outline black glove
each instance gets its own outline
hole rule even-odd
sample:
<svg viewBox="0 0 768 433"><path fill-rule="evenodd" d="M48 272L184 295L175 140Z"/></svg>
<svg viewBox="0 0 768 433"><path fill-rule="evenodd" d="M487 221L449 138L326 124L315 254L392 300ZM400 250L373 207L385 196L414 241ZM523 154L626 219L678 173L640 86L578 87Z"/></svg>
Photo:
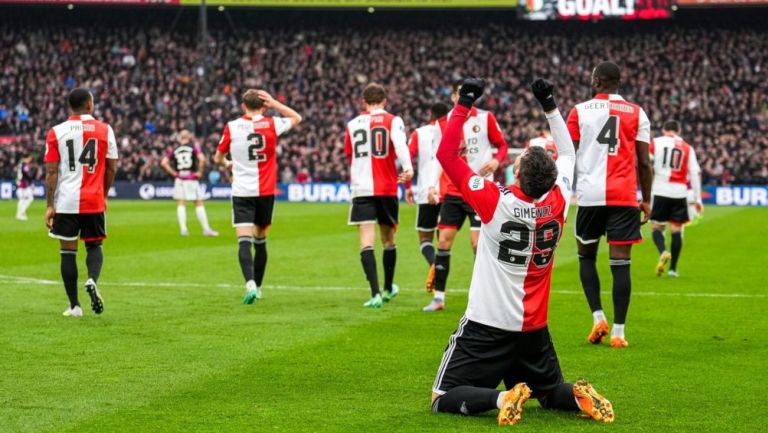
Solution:
<svg viewBox="0 0 768 433"><path fill-rule="evenodd" d="M553 94L554 84L546 79L541 78L537 78L531 85L532 92L542 107L545 112L549 112L555 110L557 107Z"/></svg>
<svg viewBox="0 0 768 433"><path fill-rule="evenodd" d="M459 95L458 104L470 108L483 94L485 86L485 80L478 78L470 77L464 79L459 90Z"/></svg>

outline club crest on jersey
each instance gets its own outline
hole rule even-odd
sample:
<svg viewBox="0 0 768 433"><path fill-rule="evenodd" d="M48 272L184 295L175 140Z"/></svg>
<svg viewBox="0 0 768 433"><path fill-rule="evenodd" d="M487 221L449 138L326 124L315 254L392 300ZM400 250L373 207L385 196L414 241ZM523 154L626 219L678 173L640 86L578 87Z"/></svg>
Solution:
<svg viewBox="0 0 768 433"><path fill-rule="evenodd" d="M470 190L475 191L476 191L480 190L484 188L484 180L482 177L476 176L472 176L469 180L468 187L469 185Z"/></svg>
<svg viewBox="0 0 768 433"><path fill-rule="evenodd" d="M480 126L479 125L475 125L472 127L472 131L475 133L479 133L481 130Z"/></svg>

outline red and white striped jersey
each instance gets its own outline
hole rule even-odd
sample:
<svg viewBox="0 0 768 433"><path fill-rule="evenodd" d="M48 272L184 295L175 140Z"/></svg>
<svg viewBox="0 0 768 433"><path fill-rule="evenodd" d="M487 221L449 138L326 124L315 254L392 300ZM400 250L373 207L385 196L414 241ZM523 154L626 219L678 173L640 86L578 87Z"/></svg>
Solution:
<svg viewBox="0 0 768 433"><path fill-rule="evenodd" d="M462 137L463 143L466 148L466 161L472 170L477 173L481 167L495 157L501 163L505 160L508 150L508 146L505 140L501 129L493 113L473 107L466 122L463 127L463 133ZM441 174L440 184L441 200L446 194L461 197L460 190L453 185L448 176ZM439 121L443 131L447 124L447 120L452 116L453 109ZM489 174L486 178L493 180L493 174Z"/></svg>
<svg viewBox="0 0 768 433"><path fill-rule="evenodd" d="M110 125L94 119L91 115L73 115L66 121L55 126L48 131L46 142L45 162L59 162L58 181L54 199L54 208L57 213L70 214L81 214L100 213L105 211L105 199L104 182L106 159L118 159L118 151L115 135Z"/></svg>
<svg viewBox="0 0 768 433"><path fill-rule="evenodd" d="M578 182L576 188L577 201L580 206L637 206L636 141L650 143L650 121L642 108L626 101L617 94L598 94L593 99L576 105L570 112L567 123L572 139L579 142L577 154L577 176Z"/></svg>
<svg viewBox="0 0 768 433"><path fill-rule="evenodd" d="M409 152L404 124L401 118L382 110L375 110L370 112L363 112L348 123L346 128L345 143L345 153L350 161L350 175L352 198L370 196L398 196L398 172L395 160L399 161L403 170L413 170Z"/></svg>
<svg viewBox="0 0 768 433"><path fill-rule="evenodd" d="M412 134L409 141L410 158L418 158L418 165L417 170L418 182L414 199L417 204L428 204L428 192L430 187L434 187L439 191L439 180L441 169L436 158L436 154L442 135L440 128L436 121L416 129Z"/></svg>
<svg viewBox="0 0 768 433"><path fill-rule="evenodd" d="M671 198L688 198L688 184L698 178L700 169L694 149L680 137L676 136L663 136L653 139L650 150L654 165L654 179L652 189L652 194Z"/></svg>
<svg viewBox="0 0 768 433"><path fill-rule="evenodd" d="M217 150L223 154L230 153L232 162L233 175L232 196L241 197L257 197L274 195L277 179L277 168L276 153L278 137L291 129L291 121L285 118L275 117L267 117L259 115L253 117L243 116L226 124Z"/></svg>
<svg viewBox="0 0 768 433"><path fill-rule="evenodd" d="M559 158L556 162L558 173L556 183L550 191L537 199L526 196L517 186L507 189L476 175L458 155L462 118L450 119L438 152L438 158L446 172L459 188L465 201L477 212L482 222L470 289L466 317L470 320L507 331L532 331L546 326L549 294L555 250L561 237L572 193L571 189L575 160L575 151L563 118L557 111L547 116L558 147ZM458 105L455 109L458 115L466 114L467 108Z"/></svg>
<svg viewBox="0 0 768 433"><path fill-rule="evenodd" d="M544 148L556 162L557 158L557 148L551 136L540 136L531 139L526 145L526 149L535 146Z"/></svg>

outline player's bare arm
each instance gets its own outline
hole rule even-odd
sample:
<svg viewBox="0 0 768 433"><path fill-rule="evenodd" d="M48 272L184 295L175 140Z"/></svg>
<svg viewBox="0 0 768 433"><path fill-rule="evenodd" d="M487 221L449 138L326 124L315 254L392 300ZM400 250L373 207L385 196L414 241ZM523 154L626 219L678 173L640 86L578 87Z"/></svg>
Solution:
<svg viewBox="0 0 768 433"><path fill-rule="evenodd" d="M169 158L166 155L161 161L161 166L170 176L174 178L177 177L178 174L171 166Z"/></svg>
<svg viewBox="0 0 768 433"><path fill-rule="evenodd" d="M232 163L226 159L226 154L222 152L218 151L217 151L214 156L214 163L219 167L226 170L227 169L231 168Z"/></svg>
<svg viewBox="0 0 768 433"><path fill-rule="evenodd" d="M117 159L111 159L107 158L106 161L104 179L104 194L105 200L108 196L108 193L112 186L116 175L117 169Z"/></svg>
<svg viewBox="0 0 768 433"><path fill-rule="evenodd" d="M54 162L46 162L46 193L47 207L45 215L45 224L48 229L52 229L53 219L55 215L54 200L58 183L59 163L58 161Z"/></svg>
<svg viewBox="0 0 768 433"><path fill-rule="evenodd" d="M198 179L202 179L204 174L207 163L207 159L205 156L202 152L198 152L197 157L199 163L198 166L198 170L196 174L197 174Z"/></svg>
<svg viewBox="0 0 768 433"><path fill-rule="evenodd" d="M651 212L650 202L651 194L651 190L653 179L653 168L650 159L649 150L650 146L648 142L636 141L636 152L638 172L639 176L642 195L642 201L640 205L640 209L643 213L642 222L643 224L647 223L650 218Z"/></svg>
<svg viewBox="0 0 768 433"><path fill-rule="evenodd" d="M282 116L290 120L292 128L297 126L302 120L302 116L298 112L276 100L267 92L263 90L258 90L257 93L258 97L264 101L265 107L273 109Z"/></svg>

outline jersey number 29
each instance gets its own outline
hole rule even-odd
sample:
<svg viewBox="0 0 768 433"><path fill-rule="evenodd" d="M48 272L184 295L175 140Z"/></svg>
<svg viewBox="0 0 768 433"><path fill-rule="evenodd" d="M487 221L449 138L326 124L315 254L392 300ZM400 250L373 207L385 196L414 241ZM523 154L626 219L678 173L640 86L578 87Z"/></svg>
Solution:
<svg viewBox="0 0 768 433"><path fill-rule="evenodd" d="M551 261L561 233L561 224L556 220L551 220L532 232L526 225L512 221L508 221L501 226L501 233L511 237L499 242L498 260L511 265L528 266L530 256L538 268L545 268ZM514 254L530 251L532 249L533 255L521 254Z"/></svg>

